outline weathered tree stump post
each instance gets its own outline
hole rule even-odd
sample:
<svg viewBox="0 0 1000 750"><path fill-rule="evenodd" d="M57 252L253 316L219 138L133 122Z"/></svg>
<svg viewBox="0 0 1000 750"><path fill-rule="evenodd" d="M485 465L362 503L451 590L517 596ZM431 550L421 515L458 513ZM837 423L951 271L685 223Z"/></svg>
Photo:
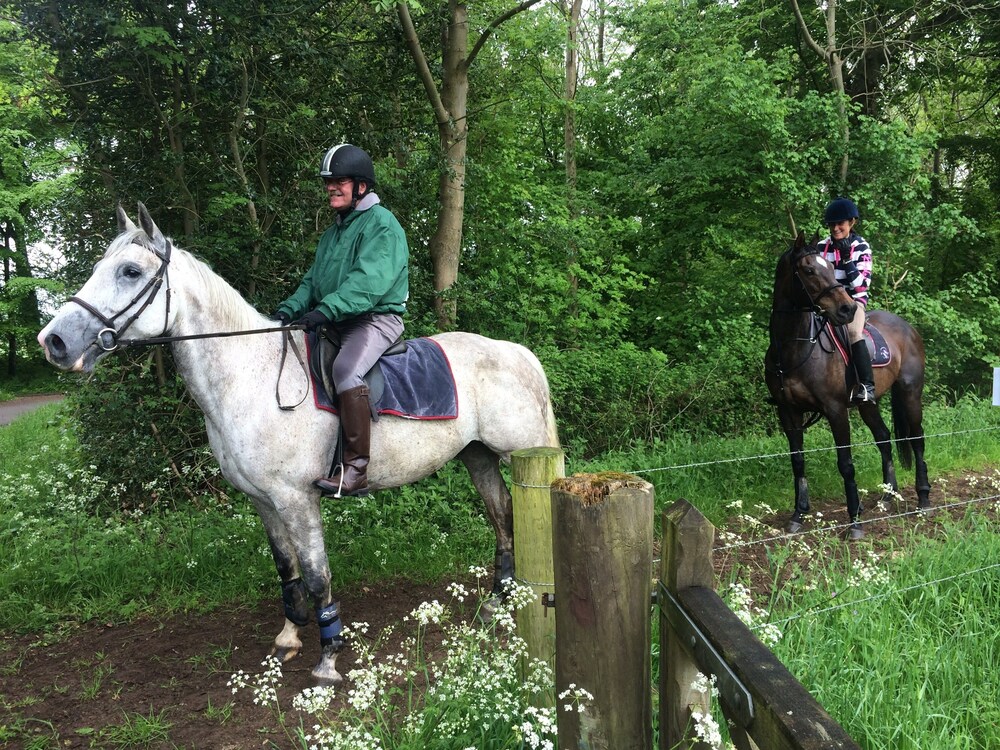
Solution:
<svg viewBox="0 0 1000 750"><path fill-rule="evenodd" d="M711 698L691 688L692 684L700 670L663 615L660 615L660 668L659 689L661 705L660 712L660 750L685 750L708 747L692 737L691 729L691 716L693 708L708 714ZM685 500L679 500L662 515L663 543L661 561L660 581L670 593L676 596L680 589L691 586L714 587L712 553L715 528L695 507Z"/></svg>
<svg viewBox="0 0 1000 750"><path fill-rule="evenodd" d="M576 750L652 750L651 657L651 594L654 491L652 485L633 476L613 472L560 479L552 486L555 580L555 607L557 619L556 691L561 694L573 685L588 690L594 697L583 712L558 710L559 746Z"/></svg>
<svg viewBox="0 0 1000 750"><path fill-rule="evenodd" d="M546 661L555 670L556 614L544 606L541 595L554 593L553 545L552 540L552 517L550 487L553 481L565 476L564 455L560 448L538 447L514 451L512 455L512 497L513 503L516 574L518 579L531 585L535 593L535 603L516 611L515 618L518 635L526 642L527 654L522 670L534 659ZM554 707L554 692L546 696L539 696L537 707Z"/></svg>

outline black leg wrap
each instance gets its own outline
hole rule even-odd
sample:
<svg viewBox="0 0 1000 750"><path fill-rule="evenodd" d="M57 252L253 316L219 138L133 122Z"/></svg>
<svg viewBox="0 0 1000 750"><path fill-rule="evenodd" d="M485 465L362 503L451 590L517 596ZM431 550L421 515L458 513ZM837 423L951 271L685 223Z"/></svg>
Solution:
<svg viewBox="0 0 1000 750"><path fill-rule="evenodd" d="M290 581L282 582L282 596L285 617L297 626L303 626L309 623L310 614L305 587L301 578L297 578Z"/></svg>
<svg viewBox="0 0 1000 750"><path fill-rule="evenodd" d="M496 553L495 557L494 574L494 582L492 594L499 596L504 594L504 581L513 578L515 570L514 565L514 557L510 552L505 551Z"/></svg>

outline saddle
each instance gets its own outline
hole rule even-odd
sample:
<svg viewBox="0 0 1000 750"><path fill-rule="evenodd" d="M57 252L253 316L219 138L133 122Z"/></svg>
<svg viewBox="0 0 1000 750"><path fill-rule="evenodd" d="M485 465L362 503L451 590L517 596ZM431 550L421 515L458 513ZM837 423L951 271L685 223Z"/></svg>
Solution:
<svg viewBox="0 0 1000 750"><path fill-rule="evenodd" d="M863 338L867 346L873 367L884 367L890 364L892 360L892 352L883 334L870 322L866 322L864 327ZM825 325L831 339L844 360L845 364L849 364L850 360L849 350L850 346L847 340L847 331L846 326L834 326L827 321Z"/></svg>
<svg viewBox="0 0 1000 750"><path fill-rule="evenodd" d="M328 327L308 334L307 344L310 373L314 383L321 383L333 407L337 407L338 399L332 378L332 365L341 348L336 332ZM407 352L407 343L401 336L387 348L363 378L369 389L369 403L373 421L379 421L379 412L377 406L381 401L385 388L385 378L382 368L382 358Z"/></svg>

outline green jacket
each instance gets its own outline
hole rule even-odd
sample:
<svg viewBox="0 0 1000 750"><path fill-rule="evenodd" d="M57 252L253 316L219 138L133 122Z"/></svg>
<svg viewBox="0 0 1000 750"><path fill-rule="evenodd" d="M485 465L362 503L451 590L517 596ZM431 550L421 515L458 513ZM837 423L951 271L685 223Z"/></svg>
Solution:
<svg viewBox="0 0 1000 750"><path fill-rule="evenodd" d="M378 197L372 194L362 199L357 207L326 230L319 241L315 259L295 293L279 305L278 310L287 313L293 321L313 309L318 309L334 321L340 321L370 312L403 314L409 294L408 283L409 252L404 232L394 215L378 203Z"/></svg>

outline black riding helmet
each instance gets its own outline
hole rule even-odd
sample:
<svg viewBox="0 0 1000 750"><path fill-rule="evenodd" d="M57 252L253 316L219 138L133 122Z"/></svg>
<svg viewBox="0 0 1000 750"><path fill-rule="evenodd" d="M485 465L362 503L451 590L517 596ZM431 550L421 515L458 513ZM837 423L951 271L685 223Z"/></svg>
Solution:
<svg viewBox="0 0 1000 750"><path fill-rule="evenodd" d="M859 218L859 212L857 206L850 198L842 197L838 197L833 200L827 205L824 215L824 223L829 226L831 224Z"/></svg>
<svg viewBox="0 0 1000 750"><path fill-rule="evenodd" d="M333 147L327 150L322 160L319 174L321 178L330 179L349 177L355 180L367 183L369 191L373 188L376 183L373 162L370 156L362 149L353 145L344 143Z"/></svg>

